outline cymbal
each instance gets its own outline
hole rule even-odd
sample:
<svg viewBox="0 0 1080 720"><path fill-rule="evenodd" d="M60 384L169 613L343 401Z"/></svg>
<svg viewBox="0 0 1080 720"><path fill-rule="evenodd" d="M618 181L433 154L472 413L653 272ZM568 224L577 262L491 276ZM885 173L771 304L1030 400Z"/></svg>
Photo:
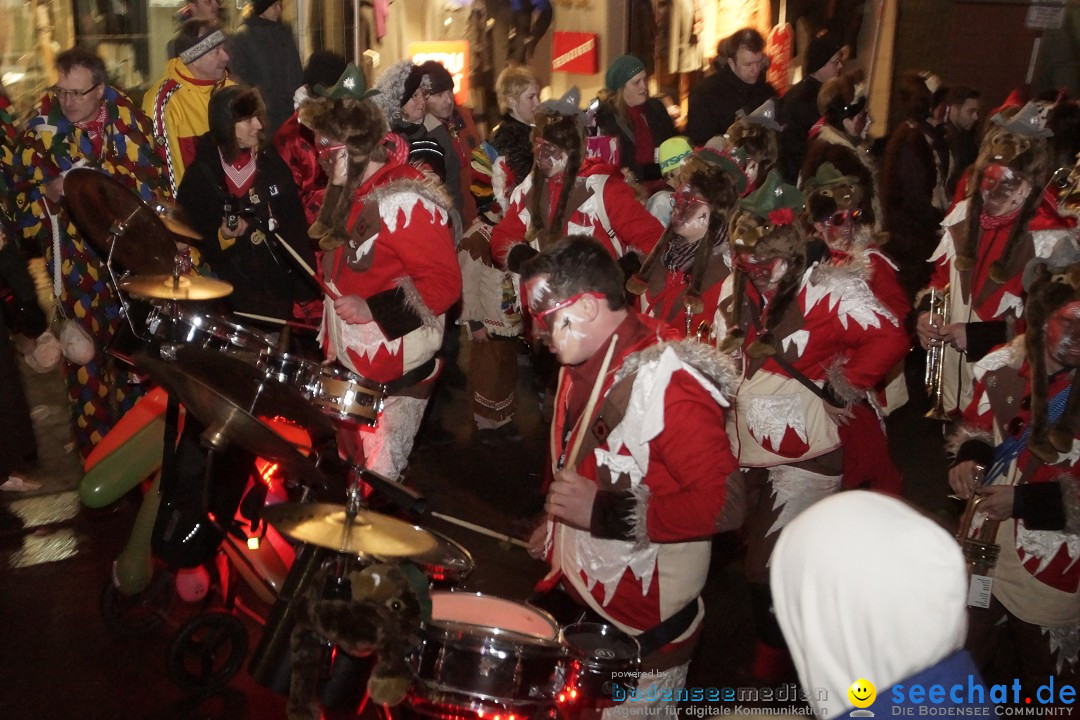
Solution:
<svg viewBox="0 0 1080 720"><path fill-rule="evenodd" d="M197 276L185 276L175 277L169 274L137 275L119 282L119 288L131 294L146 298L170 300L190 300L195 301L216 299L230 295L233 291L233 286L228 282Z"/></svg>
<svg viewBox="0 0 1080 720"><path fill-rule="evenodd" d="M320 445L334 435L334 427L330 420L294 389L264 377L261 371L237 358L212 350L190 347L178 347L171 363L147 353L136 353L136 366L169 391L175 393L187 410L206 426L201 438L213 449L220 450L235 444L263 458L279 463L285 470L312 484L327 484L324 476L314 463L262 421L260 417L283 417L299 424L308 432L314 445Z"/></svg>
<svg viewBox="0 0 1080 720"><path fill-rule="evenodd" d="M167 274L172 271L177 250L164 224L137 194L109 175L90 168L71 169L65 176L64 183L65 204L75 224L103 260L107 259L114 243L113 259L124 268L139 275Z"/></svg>
<svg viewBox="0 0 1080 720"><path fill-rule="evenodd" d="M262 508L262 518L286 536L345 554L375 556L382 558L406 558L431 553L439 544L428 531L392 517L366 510L359 510L354 518L348 519L344 505L319 503L285 503Z"/></svg>
<svg viewBox="0 0 1080 720"><path fill-rule="evenodd" d="M169 231L187 240L200 242L204 239L191 225L191 223L182 207L173 201L164 199L155 199L150 208Z"/></svg>

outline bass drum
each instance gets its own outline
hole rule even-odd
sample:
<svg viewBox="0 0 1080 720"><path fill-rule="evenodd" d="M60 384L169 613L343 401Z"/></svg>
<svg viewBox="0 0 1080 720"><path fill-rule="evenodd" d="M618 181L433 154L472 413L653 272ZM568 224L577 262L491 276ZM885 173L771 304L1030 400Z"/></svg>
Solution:
<svg viewBox="0 0 1080 720"><path fill-rule="evenodd" d="M468 698L470 705L475 702L509 708L544 708L553 706L558 692L564 685L567 659L564 648L560 642L558 625L550 615L528 605L487 595L439 591L432 593L432 620L423 628L421 643L410 657L415 680L415 695L433 702L444 702L439 698Z"/></svg>

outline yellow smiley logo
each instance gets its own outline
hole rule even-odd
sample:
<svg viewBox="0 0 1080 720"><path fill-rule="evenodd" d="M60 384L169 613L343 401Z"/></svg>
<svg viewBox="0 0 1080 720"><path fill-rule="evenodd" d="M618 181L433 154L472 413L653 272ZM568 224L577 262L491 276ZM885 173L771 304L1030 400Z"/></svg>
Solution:
<svg viewBox="0 0 1080 720"><path fill-rule="evenodd" d="M860 678L851 685L848 690L848 698L854 707L859 708L866 708L873 704L876 697L876 689L874 685L866 679Z"/></svg>

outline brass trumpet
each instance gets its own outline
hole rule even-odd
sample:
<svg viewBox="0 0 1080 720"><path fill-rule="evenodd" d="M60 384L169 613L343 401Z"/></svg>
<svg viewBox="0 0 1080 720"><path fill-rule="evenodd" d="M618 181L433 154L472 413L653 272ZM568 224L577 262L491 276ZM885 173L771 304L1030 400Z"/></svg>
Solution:
<svg viewBox="0 0 1080 720"><path fill-rule="evenodd" d="M686 312L685 328L687 337L693 337L696 341L708 344L714 344L716 339L715 332L710 323L702 319L695 332L692 325L693 315L688 308Z"/></svg>
<svg viewBox="0 0 1080 720"><path fill-rule="evenodd" d="M930 346L927 355L926 369L924 375L924 383L928 396L933 399L933 405L924 417L944 422L950 419L944 408L943 386L944 353L945 347L943 342L939 342ZM942 290L932 289L930 297L930 324L940 327L950 322L950 289L948 285Z"/></svg>
<svg viewBox="0 0 1080 720"><path fill-rule="evenodd" d="M956 537L961 546L970 574L988 576L992 571L1000 553L1000 547L995 543L999 521L987 518L976 530L971 529L980 504L986 497L974 494L968 500L960 522ZM977 465L977 477L981 482L986 469Z"/></svg>

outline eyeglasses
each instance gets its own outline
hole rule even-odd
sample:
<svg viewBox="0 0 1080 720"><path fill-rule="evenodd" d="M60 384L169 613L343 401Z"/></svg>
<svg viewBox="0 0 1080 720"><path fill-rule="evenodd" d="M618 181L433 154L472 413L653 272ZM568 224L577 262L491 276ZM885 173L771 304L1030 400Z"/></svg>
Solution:
<svg viewBox="0 0 1080 720"><path fill-rule="evenodd" d="M56 95L59 99L63 100L65 99L69 100L81 98L86 96L96 89L100 84L99 82L88 89L83 91L59 88L55 86L51 88L51 92Z"/></svg>
<svg viewBox="0 0 1080 720"><path fill-rule="evenodd" d="M347 147L344 143L325 145L317 145L316 152L319 158L324 158L336 151Z"/></svg>
<svg viewBox="0 0 1080 720"><path fill-rule="evenodd" d="M583 297L589 296L599 300L604 298L604 294L593 291L578 293L557 303L551 307L538 312L529 311L540 332L550 335L552 330L548 325L547 318L559 310L570 306Z"/></svg>
<svg viewBox="0 0 1080 720"><path fill-rule="evenodd" d="M839 211L819 221L830 227L842 227L850 221L852 225L861 221L862 215L861 210L850 210L848 211Z"/></svg>

